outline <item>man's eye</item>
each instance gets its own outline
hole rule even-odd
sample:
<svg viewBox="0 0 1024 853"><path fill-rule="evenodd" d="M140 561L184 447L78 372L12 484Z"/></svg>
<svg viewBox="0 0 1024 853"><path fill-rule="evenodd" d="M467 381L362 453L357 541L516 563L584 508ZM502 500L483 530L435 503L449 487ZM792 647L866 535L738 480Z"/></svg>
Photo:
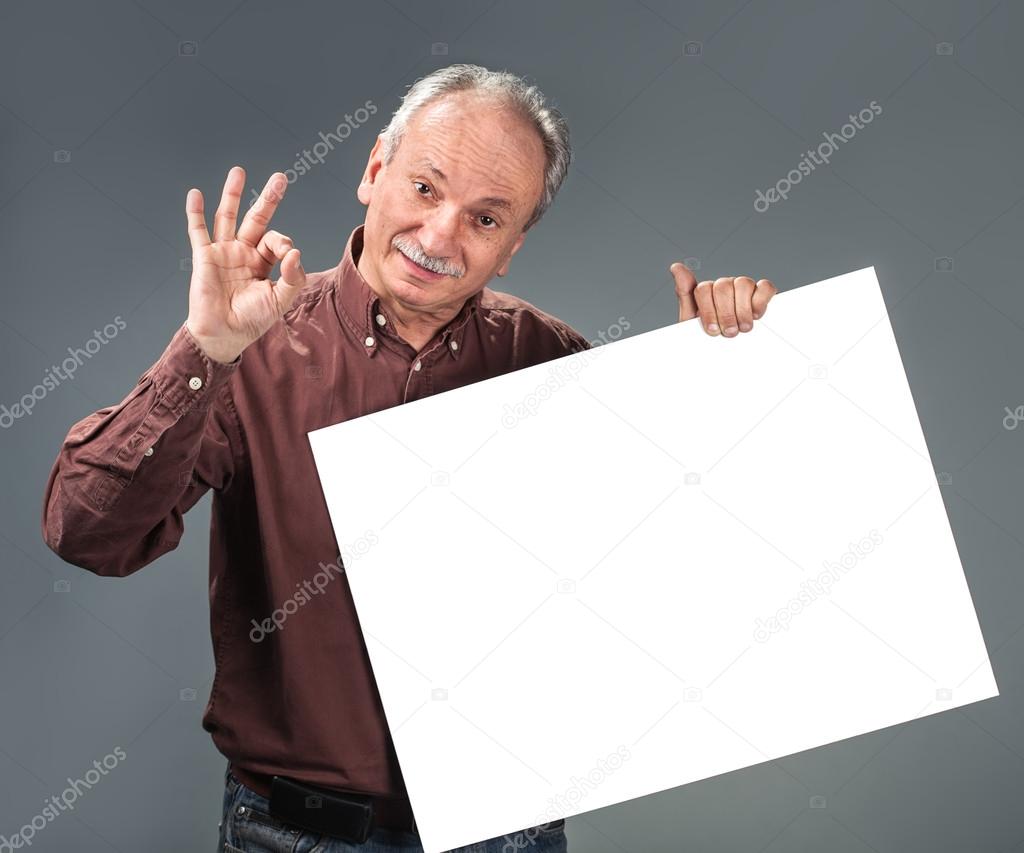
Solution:
<svg viewBox="0 0 1024 853"><path fill-rule="evenodd" d="M429 193L429 188L424 182L414 181L414 186L419 194L423 195L424 194L419 192L419 188L422 187L426 188Z"/></svg>
<svg viewBox="0 0 1024 853"><path fill-rule="evenodd" d="M486 215L481 215L479 220L486 220L486 222L482 222L488 229L492 227L492 224L495 225L497 224L494 219Z"/></svg>

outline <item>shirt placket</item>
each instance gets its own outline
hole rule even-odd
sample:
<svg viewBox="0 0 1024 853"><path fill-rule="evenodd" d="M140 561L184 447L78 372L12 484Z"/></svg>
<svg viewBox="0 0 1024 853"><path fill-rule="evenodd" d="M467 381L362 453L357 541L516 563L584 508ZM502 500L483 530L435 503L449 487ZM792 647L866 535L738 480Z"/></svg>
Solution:
<svg viewBox="0 0 1024 853"><path fill-rule="evenodd" d="M449 328L442 333L440 338L427 350L417 354L414 360L410 363L403 392L402 403L408 402L410 391L416 382L421 382L424 390L423 396L429 396L432 392L432 356L440 349L451 351L454 356L459 345L456 339L455 329ZM371 330L376 323L378 335L394 335L393 328L377 303L367 306L367 315L373 318L373 323L367 323ZM369 335L366 340L367 346L374 342ZM459 328L465 324L460 322Z"/></svg>
<svg viewBox="0 0 1024 853"><path fill-rule="evenodd" d="M432 368L428 358L445 344L442 339L433 345L429 350L419 353L409 369L403 395L403 403L408 402L410 390L414 382L422 382L425 390L424 396L429 396L432 390Z"/></svg>

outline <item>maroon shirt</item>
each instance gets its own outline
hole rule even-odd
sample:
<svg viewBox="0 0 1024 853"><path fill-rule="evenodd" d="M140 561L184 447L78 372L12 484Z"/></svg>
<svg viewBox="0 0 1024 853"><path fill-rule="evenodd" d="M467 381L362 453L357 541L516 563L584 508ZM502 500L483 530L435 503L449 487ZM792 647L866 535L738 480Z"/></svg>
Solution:
<svg viewBox="0 0 1024 853"><path fill-rule="evenodd" d="M344 572L336 572L276 629L262 635L255 629L329 564L343 565L306 433L319 428L589 348L590 344L568 325L517 297L485 288L467 300L457 316L418 353L395 332L393 321L356 268L364 237L362 224L353 230L340 263L335 268L313 274L285 317L228 366L206 358L183 323L164 352L121 403L97 411L71 427L48 480L41 528L47 545L63 559L102 576L127 576L178 546L183 532L183 516L209 488L213 490L210 547L211 626L216 672L202 724L246 784L260 788L252 774L275 774L340 789L405 799L405 789Z"/></svg>

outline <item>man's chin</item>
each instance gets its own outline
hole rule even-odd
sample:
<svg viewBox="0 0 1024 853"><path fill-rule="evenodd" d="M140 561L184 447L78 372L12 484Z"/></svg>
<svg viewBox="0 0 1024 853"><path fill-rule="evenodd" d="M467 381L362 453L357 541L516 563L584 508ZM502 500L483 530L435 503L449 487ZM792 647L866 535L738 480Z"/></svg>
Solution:
<svg viewBox="0 0 1024 853"><path fill-rule="evenodd" d="M411 278L396 276L391 283L391 293L398 301L409 305L420 306L430 303L434 296L429 285L423 282L418 282Z"/></svg>

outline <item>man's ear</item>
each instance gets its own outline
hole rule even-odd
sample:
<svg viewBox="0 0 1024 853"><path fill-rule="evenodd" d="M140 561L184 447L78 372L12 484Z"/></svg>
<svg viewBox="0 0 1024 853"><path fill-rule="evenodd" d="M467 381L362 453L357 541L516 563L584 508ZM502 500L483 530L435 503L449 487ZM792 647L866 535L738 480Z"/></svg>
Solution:
<svg viewBox="0 0 1024 853"><path fill-rule="evenodd" d="M378 174L383 165L382 151L383 145L383 138L379 135L369 155L368 161L362 178L357 190L357 197L361 203L368 206L372 197L375 181Z"/></svg>
<svg viewBox="0 0 1024 853"><path fill-rule="evenodd" d="M511 248L509 256L502 265L497 272L497 276L504 276L508 274L511 258L519 249L523 243L526 237L526 233L524 230L518 237L512 248Z"/></svg>

